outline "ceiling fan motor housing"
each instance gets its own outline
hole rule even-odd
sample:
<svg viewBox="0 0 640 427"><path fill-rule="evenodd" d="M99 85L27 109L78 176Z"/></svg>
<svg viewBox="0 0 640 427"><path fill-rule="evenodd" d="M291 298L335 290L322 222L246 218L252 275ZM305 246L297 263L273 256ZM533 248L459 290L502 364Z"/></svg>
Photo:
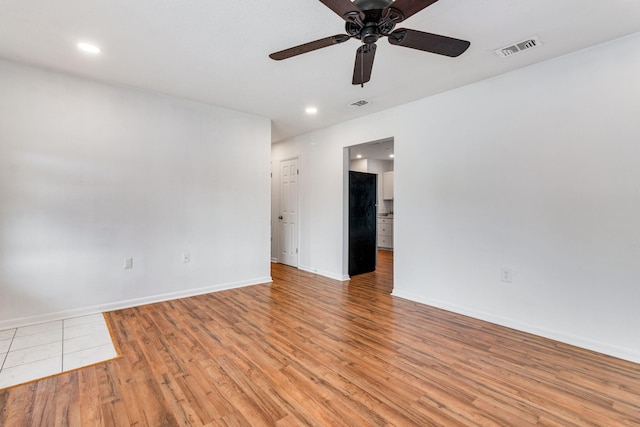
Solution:
<svg viewBox="0 0 640 427"><path fill-rule="evenodd" d="M386 36L393 30L395 23L387 17L383 17L383 12L387 6L394 2L391 0L356 0L353 2L363 13L364 17L360 16L353 16L345 17L346 23L345 27L348 34L353 37L359 39L366 44L374 44L380 37Z"/></svg>
<svg viewBox="0 0 640 427"><path fill-rule="evenodd" d="M376 24L374 23L370 23L365 26L360 32L360 38L363 43L368 44L373 44L379 39L381 35Z"/></svg>

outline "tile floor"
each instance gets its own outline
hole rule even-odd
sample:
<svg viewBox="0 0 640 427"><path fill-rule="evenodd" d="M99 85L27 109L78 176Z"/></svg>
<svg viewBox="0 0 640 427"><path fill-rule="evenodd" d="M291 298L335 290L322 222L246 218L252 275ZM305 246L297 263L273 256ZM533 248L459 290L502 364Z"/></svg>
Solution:
<svg viewBox="0 0 640 427"><path fill-rule="evenodd" d="M96 314L0 331L0 389L46 377L112 359L118 357L104 318L102 314Z"/></svg>

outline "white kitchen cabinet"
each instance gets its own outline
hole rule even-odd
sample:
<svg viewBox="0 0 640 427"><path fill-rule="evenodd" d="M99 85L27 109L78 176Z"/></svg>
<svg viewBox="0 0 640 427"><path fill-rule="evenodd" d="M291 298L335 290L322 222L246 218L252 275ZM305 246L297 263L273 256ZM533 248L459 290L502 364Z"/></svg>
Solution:
<svg viewBox="0 0 640 427"><path fill-rule="evenodd" d="M379 217L377 226L378 226L377 232L378 240L378 247L383 248L389 249L393 249L393 218Z"/></svg>
<svg viewBox="0 0 640 427"><path fill-rule="evenodd" d="M394 200L394 171L390 171L388 172L384 172L383 177L383 200Z"/></svg>

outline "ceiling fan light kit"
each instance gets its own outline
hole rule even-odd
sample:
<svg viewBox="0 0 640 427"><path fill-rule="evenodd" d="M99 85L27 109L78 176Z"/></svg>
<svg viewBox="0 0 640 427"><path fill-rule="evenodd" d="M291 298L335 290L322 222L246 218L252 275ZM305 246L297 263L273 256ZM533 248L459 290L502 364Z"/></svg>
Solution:
<svg viewBox="0 0 640 427"><path fill-rule="evenodd" d="M319 0L326 6L346 21L345 28L346 34L339 34L314 41L273 53L269 57L275 60L282 60L322 48L345 42L352 38L359 39L362 43L356 53L352 84L362 86L370 80L377 46L375 44L381 37L387 37L390 44L419 50L451 57L457 57L469 48L470 42L450 37L409 29L398 29L394 31L396 24L401 22L439 0L353 0Z"/></svg>

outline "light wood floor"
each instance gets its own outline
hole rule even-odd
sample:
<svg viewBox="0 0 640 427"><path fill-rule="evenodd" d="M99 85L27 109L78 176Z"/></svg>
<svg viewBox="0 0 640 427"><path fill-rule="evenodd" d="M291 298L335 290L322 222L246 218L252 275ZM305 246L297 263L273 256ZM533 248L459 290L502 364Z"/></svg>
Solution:
<svg viewBox="0 0 640 427"><path fill-rule="evenodd" d="M5 426L254 426L472 426L619 426L640 426L640 366L390 296L392 253L381 253L379 271L354 278L350 283L331 280L281 265L273 265L274 284L259 285L113 312L108 315L123 355L121 359L0 392L0 425Z"/></svg>

